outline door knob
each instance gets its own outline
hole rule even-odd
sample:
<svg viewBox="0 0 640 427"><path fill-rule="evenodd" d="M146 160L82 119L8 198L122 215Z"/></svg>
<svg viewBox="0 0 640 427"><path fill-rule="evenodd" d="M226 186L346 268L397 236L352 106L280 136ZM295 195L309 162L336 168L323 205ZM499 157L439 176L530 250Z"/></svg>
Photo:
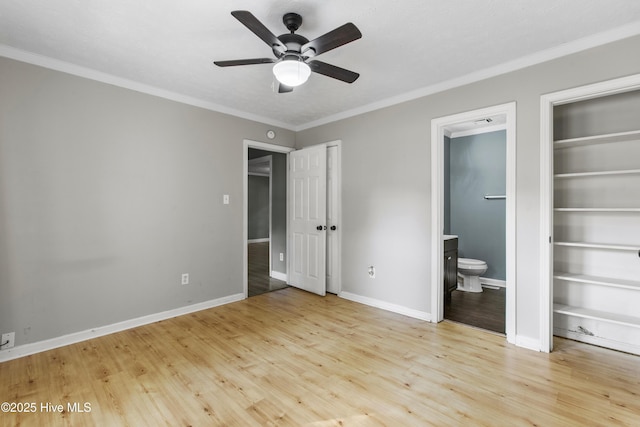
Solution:
<svg viewBox="0 0 640 427"><path fill-rule="evenodd" d="M316 228L316 230L321 231L324 229L325 231L327 228L326 226L318 225Z"/></svg>
<svg viewBox="0 0 640 427"><path fill-rule="evenodd" d="M334 231L338 228L334 225L329 228L333 231Z"/></svg>

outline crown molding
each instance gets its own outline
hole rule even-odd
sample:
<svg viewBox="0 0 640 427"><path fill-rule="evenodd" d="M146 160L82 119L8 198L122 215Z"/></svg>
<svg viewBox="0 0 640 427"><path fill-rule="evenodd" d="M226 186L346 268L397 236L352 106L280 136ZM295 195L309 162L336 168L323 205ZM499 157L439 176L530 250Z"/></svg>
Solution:
<svg viewBox="0 0 640 427"><path fill-rule="evenodd" d="M570 42L492 67L484 69L453 79L378 101L353 109L329 116L295 127L293 131L301 131L395 105L483 80L562 57L640 34L640 20L630 24Z"/></svg>
<svg viewBox="0 0 640 427"><path fill-rule="evenodd" d="M282 128L293 131L295 127L290 124L265 117L248 113L185 95L138 82L67 62L8 46L0 43L0 56L31 64L100 82L124 88L150 95L224 114Z"/></svg>
<svg viewBox="0 0 640 427"><path fill-rule="evenodd" d="M492 67L484 69L456 78L391 97L303 124L296 125L253 114L141 83L30 52L0 44L0 56L93 80L209 110L297 132L406 102L521 69L640 34L640 20L630 24L573 41Z"/></svg>

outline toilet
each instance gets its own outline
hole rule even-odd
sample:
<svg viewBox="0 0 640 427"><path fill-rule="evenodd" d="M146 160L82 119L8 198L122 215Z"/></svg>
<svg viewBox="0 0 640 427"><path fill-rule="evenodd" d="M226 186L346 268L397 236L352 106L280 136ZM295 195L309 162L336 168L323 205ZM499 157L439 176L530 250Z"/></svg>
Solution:
<svg viewBox="0 0 640 427"><path fill-rule="evenodd" d="M461 291L472 292L484 292L480 283L480 276L486 272L488 267L485 261L468 258L458 258L458 285L457 289Z"/></svg>

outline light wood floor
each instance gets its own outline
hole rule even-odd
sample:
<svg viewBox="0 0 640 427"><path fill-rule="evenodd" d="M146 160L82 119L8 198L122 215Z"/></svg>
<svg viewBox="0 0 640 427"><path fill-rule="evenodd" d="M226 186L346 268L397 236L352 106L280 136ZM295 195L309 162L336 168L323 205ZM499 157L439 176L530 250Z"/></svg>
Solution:
<svg viewBox="0 0 640 427"><path fill-rule="evenodd" d="M451 322L436 325L351 302L332 295L322 298L290 287L237 302L0 364L0 401L64 404L70 402L91 403L91 413L0 413L0 424L4 426L162 426L338 426L421 426L482 425L493 426L640 425L640 357L556 338L556 351L547 355L509 345L502 336Z"/></svg>

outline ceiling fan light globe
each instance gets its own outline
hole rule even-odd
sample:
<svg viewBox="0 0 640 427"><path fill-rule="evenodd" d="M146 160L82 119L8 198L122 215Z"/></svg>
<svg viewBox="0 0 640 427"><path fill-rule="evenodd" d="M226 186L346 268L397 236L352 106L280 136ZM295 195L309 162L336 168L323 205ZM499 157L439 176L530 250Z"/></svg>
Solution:
<svg viewBox="0 0 640 427"><path fill-rule="evenodd" d="M308 79L311 73L310 67L305 63L299 60L282 60L274 65L273 72L277 80L283 85L291 87L295 87L305 83Z"/></svg>

